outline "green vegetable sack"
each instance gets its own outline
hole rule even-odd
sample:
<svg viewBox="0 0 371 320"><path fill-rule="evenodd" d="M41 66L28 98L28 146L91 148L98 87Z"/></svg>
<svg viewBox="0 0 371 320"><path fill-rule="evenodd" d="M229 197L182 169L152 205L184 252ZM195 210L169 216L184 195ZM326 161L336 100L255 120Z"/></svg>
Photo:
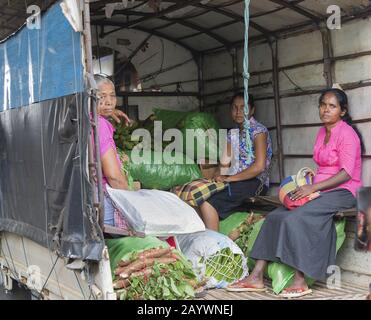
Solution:
<svg viewBox="0 0 371 320"><path fill-rule="evenodd" d="M109 239L105 241L108 248L114 285L116 292L121 300L161 300L192 299L195 295L195 290L199 285L190 264L180 252L169 247L167 243L153 237L137 238L139 237L127 237L118 239Z"/></svg>
<svg viewBox="0 0 371 320"><path fill-rule="evenodd" d="M209 155L217 160L219 158L218 135L220 127L214 116L209 113L195 112L186 112L166 110L155 108L154 113L156 120L162 121L163 131L172 128L176 128L180 129L183 135L183 153L195 160L209 159ZM200 133L205 134L205 139L201 139L198 141L197 137L202 137L199 133L193 140L193 146L186 139L187 128L188 129L196 130L197 129L201 130ZM216 134L215 136L210 135L206 130L214 129ZM200 153L197 152L198 148L200 149Z"/></svg>
<svg viewBox="0 0 371 320"><path fill-rule="evenodd" d="M173 186L182 185L202 177L202 175L198 165L184 155L179 153L165 153L150 151L143 159L143 163L135 163L131 157L132 153L128 152L127 155L131 158L127 166L127 170L134 181L135 180L140 181L143 188L147 189L170 190ZM165 159L171 156L175 157L174 164L161 163L156 165L155 161L157 159Z"/></svg>

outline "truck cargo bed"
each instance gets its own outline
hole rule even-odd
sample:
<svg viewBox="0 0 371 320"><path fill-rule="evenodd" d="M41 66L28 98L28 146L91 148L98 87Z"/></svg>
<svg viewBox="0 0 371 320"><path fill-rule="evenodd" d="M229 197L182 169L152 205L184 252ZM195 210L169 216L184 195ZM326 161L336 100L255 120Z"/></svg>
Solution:
<svg viewBox="0 0 371 320"><path fill-rule="evenodd" d="M325 283L316 282L312 288L313 292L312 294L295 299L304 300L365 300L369 289L348 283L343 283L341 289L328 289ZM266 286L270 289L266 292L229 292L223 289L214 289L208 290L207 295L199 300L287 300L284 298L280 297L273 293L269 281L266 281Z"/></svg>

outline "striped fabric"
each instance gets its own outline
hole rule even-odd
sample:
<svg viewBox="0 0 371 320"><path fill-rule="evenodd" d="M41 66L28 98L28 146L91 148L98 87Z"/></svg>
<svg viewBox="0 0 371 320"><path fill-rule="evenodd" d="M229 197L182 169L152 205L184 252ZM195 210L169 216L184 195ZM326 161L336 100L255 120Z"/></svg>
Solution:
<svg viewBox="0 0 371 320"><path fill-rule="evenodd" d="M214 182L210 180L206 179L200 179L193 181L182 186L173 187L172 192L174 193L181 199L186 202L190 205L196 207L200 206L200 205L214 194L225 189L228 185L228 183L218 182Z"/></svg>

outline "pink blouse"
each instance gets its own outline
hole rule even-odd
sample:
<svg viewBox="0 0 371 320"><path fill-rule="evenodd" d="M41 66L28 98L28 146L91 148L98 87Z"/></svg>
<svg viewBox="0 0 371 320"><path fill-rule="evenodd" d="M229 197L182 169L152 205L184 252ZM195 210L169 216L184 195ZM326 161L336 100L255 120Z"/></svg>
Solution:
<svg viewBox="0 0 371 320"><path fill-rule="evenodd" d="M106 152L110 149L113 149L116 155L117 161L120 169L121 167L121 162L119 156L118 157L116 146L114 141L113 136L115 130L111 123L103 117L99 115L98 118L99 133L100 151L100 157L102 158ZM106 177L103 176L103 186L105 187L108 182L107 181Z"/></svg>
<svg viewBox="0 0 371 320"><path fill-rule="evenodd" d="M316 183L326 180L335 175L343 169L348 173L351 179L335 188L338 189L340 188L349 190L355 197L357 189L362 186L361 177L361 168L362 164L361 155L361 148L360 139L352 127L342 120L331 130L331 134L329 142L325 144L326 129L323 127L319 130L314 147L314 154L313 158L318 166L316 175L313 182Z"/></svg>

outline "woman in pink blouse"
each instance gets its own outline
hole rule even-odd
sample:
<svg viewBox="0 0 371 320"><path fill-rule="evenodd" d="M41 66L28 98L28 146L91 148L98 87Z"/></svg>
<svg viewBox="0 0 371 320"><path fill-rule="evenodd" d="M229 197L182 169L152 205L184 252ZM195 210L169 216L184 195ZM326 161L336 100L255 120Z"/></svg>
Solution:
<svg viewBox="0 0 371 320"><path fill-rule="evenodd" d="M267 216L249 256L257 261L255 267L248 277L228 287L229 291L264 291L263 274L268 261L281 262L294 268L296 272L292 284L280 294L285 297L298 297L311 292L305 281L305 276L318 280L326 280L329 266L335 265L336 251L336 232L333 219L336 212L354 207L357 203L355 198L357 189L361 187L361 155L363 147L361 136L356 128L352 127L352 120L349 114L348 99L346 94L340 89L329 89L323 92L319 100L319 115L323 124L318 133L314 147L314 160L318 166L314 184L301 187L294 192L293 200L301 199L315 192L321 191L319 197L294 210L290 211L283 207L276 209Z"/></svg>
<svg viewBox="0 0 371 320"><path fill-rule="evenodd" d="M118 119L115 115L115 110L117 102L114 83L106 77L99 75L95 75L95 79L98 87L98 107L97 105L99 136L100 153L103 177L103 188L105 190L107 183L111 188L128 190L128 185L126 177L121 170L122 165L119 157L113 137L115 129L108 119L112 117L117 121ZM115 210L106 192L105 191L104 207L104 224L112 225L116 225L115 220ZM118 114L129 120L125 114Z"/></svg>

